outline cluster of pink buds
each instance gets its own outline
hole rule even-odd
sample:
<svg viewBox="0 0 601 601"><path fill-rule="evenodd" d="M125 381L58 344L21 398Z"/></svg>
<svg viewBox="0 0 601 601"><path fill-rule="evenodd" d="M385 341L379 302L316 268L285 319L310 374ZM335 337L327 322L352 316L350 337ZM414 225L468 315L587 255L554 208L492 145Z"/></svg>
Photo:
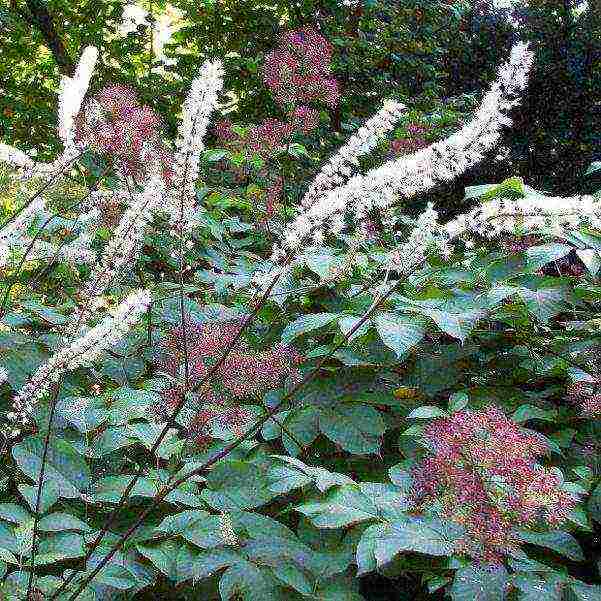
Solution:
<svg viewBox="0 0 601 601"><path fill-rule="evenodd" d="M583 416L588 418L595 417L601 417L601 381L596 379L593 381L577 381L569 384L566 391L566 399L578 408Z"/></svg>
<svg viewBox="0 0 601 601"><path fill-rule="evenodd" d="M503 556L518 548L518 544L512 533L513 529L547 525L554 528L568 518L577 501L563 486L561 473L557 470L549 470L536 463L536 458L546 452L546 445L535 433L525 430L509 419L496 406L477 411L465 410L434 421L424 429L424 441L432 453L413 470L413 496L417 508L424 509L435 503L442 507L443 515L466 529L456 551L486 562L501 563Z"/></svg>
<svg viewBox="0 0 601 601"><path fill-rule="evenodd" d="M171 156L161 140L161 119L151 108L141 105L133 89L125 85L113 84L107 86L87 101L75 121L75 141L87 146L97 153L112 157L116 162L116 166L123 174L136 178L144 177L149 164L161 164L164 178L169 180L172 175L170 171Z"/></svg>
<svg viewBox="0 0 601 601"><path fill-rule="evenodd" d="M537 245L541 243L541 237L536 235L514 236L516 235L506 235L501 238L501 243L504 249L512 253L518 254L523 252L529 248Z"/></svg>
<svg viewBox="0 0 601 601"><path fill-rule="evenodd" d="M163 413L169 414L182 401L187 367L188 389L193 389L206 379L208 374L220 358L231 348L226 358L207 381L197 391L201 404L190 428L198 442L209 440L211 424L217 424L223 428L227 428L236 435L242 433L252 420L252 413L239 404L240 400L256 398L264 392L297 382L300 377L298 366L303 359L294 348L279 344L265 351L255 351L242 339L234 341L240 329L240 321L202 323L189 322L186 326L187 336L183 336L181 326L171 330L162 344L155 363L159 369L171 375L177 382L163 392Z"/></svg>
<svg viewBox="0 0 601 601"><path fill-rule="evenodd" d="M263 71L264 80L273 93L276 100L280 105L291 104L297 105L313 102L323 102L332 107L336 106L339 100L338 84L331 74L332 45L312 27L305 27L300 29L286 32L281 36L279 46L267 56Z"/></svg>
<svg viewBox="0 0 601 601"><path fill-rule="evenodd" d="M417 152L420 149L426 147L428 143L424 136L429 129L427 126L414 123L410 123L406 128L409 137L405 138L392 140L391 145L391 150L394 155L403 155Z"/></svg>
<svg viewBox="0 0 601 601"><path fill-rule="evenodd" d="M260 155L265 160L270 158L289 141L295 130L292 124L273 118L267 118L260 124L251 128L248 138L248 148L250 152Z"/></svg>

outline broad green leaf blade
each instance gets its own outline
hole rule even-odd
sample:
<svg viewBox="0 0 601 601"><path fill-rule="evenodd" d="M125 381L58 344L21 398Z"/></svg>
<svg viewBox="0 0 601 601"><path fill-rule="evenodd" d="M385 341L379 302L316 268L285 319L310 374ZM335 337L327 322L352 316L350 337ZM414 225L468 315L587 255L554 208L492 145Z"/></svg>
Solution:
<svg viewBox="0 0 601 601"><path fill-rule="evenodd" d="M58 496L64 498L77 498L81 496L82 491L86 489L90 481L90 471L86 462L82 456L77 453L72 445L63 439L55 439L48 450L44 479L44 483L50 482L55 486ZM39 479L45 440L41 437L29 437L13 448L12 455L21 471L36 482Z"/></svg>
<svg viewBox="0 0 601 601"><path fill-rule="evenodd" d="M364 454L377 453L380 449L383 434L386 428L384 421L378 411L372 407L363 405L342 405L334 409L325 409L320 413L319 426L322 432L332 441L337 443L345 450L354 454Z"/></svg>
<svg viewBox="0 0 601 601"><path fill-rule="evenodd" d="M383 343L389 348L394 351L398 358L403 358L407 353L410 350L420 342L425 334L426 329L422 321L412 317L403 316L392 313L384 313L376 316L373 320Z"/></svg>
<svg viewBox="0 0 601 601"><path fill-rule="evenodd" d="M322 327L332 322L341 316L337 313L320 313L316 314L303 315L287 326L284 330L281 337L282 342L287 344L299 336L306 333Z"/></svg>
<svg viewBox="0 0 601 601"><path fill-rule="evenodd" d="M450 594L453 601L503 601L507 598L505 592L508 579L508 574L504 567L500 566L487 566L485 565L479 566L472 565L461 569L456 572L455 579L450 590Z"/></svg>
<svg viewBox="0 0 601 601"><path fill-rule="evenodd" d="M574 561L584 561L585 558L579 545L575 538L566 532L557 530L539 533L522 530L515 532L519 541L548 548Z"/></svg>
<svg viewBox="0 0 601 601"><path fill-rule="evenodd" d="M412 517L408 517L403 521L398 521L388 524L382 537L378 539L374 553L378 566L382 566L390 562L398 553L407 552L415 552L433 556L443 556L452 555L456 541L463 533L463 529L449 522L444 522L440 520Z"/></svg>

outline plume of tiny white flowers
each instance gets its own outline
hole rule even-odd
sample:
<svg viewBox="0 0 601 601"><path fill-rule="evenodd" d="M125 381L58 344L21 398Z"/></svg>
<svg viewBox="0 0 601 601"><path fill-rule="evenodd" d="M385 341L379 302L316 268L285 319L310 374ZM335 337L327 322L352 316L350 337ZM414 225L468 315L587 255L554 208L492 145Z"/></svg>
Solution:
<svg viewBox="0 0 601 601"><path fill-rule="evenodd" d="M238 538L233 528L232 522L231 518L229 514L224 512L219 515L220 534L223 540L224 545L229 546L237 546L239 542Z"/></svg>
<svg viewBox="0 0 601 601"><path fill-rule="evenodd" d="M98 57L98 49L92 46L85 48L77 66L73 77L63 76L60 81L58 112L58 134L66 149L73 147L75 143L74 119L80 111L86 93L87 93Z"/></svg>
<svg viewBox="0 0 601 601"><path fill-rule="evenodd" d="M582 195L571 197L550 197L541 195L515 200L504 198L496 198L483 203L468 213L459 216L444 226L444 231L449 238L459 238L469 235L477 235L492 239L503 233L528 233L539 232L551 235L561 235L565 230L586 226L596 229L601 229L601 203L593 195Z"/></svg>
<svg viewBox="0 0 601 601"><path fill-rule="evenodd" d="M119 33L123 35L136 31L137 27L146 23L146 20L148 16L148 12L146 10L134 3L130 3L124 7L122 15L122 20L118 29Z"/></svg>
<svg viewBox="0 0 601 601"><path fill-rule="evenodd" d="M366 155L374 149L378 143L395 125L406 108L403 104L387 99L379 111L369 119L349 139L330 159L316 176L301 202L303 208L308 208L321 196L327 191L341 184L352 175L354 169L359 166L359 157Z"/></svg>
<svg viewBox="0 0 601 601"><path fill-rule="evenodd" d="M183 232L191 224L195 200L195 183L198 178L200 155L204 147L203 139L207 130L210 115L217 106L218 95L222 88L224 72L220 61L208 61L203 64L197 77L193 80L190 91L184 103L181 121L176 142L176 150L173 163L173 176L166 199L166 208L169 214L172 227Z"/></svg>
<svg viewBox="0 0 601 601"><path fill-rule="evenodd" d="M14 147L1 143L0 144L0 162L8 164L16 168L20 168L33 169L36 164L35 160L31 158L28 154Z"/></svg>
<svg viewBox="0 0 601 601"><path fill-rule="evenodd" d="M554 236L561 235L567 230L585 226L595 229L601 229L601 202L593 196L585 195L570 197L550 197L541 195L518 199L498 198L487 201L465 214L461 215L444 225L438 223L436 212L429 206L428 210L420 216L406 243L389 253L385 264L392 270L403 273L424 259L430 251L436 251L447 256L451 248L447 245L454 240L462 240L470 246L472 235L493 239L502 234L527 234L536 233Z"/></svg>
<svg viewBox="0 0 601 601"><path fill-rule="evenodd" d="M95 265L83 293L86 303L80 308L76 318L72 319L63 334L67 337L76 335L84 320L83 315L95 309L97 301L124 266L130 263L134 258L143 238L145 230L151 220L153 210L160 208L165 194L165 182L157 172L147 181L142 192L134 195L130 205L124 213L112 237L106 246L100 259Z"/></svg>
<svg viewBox="0 0 601 601"><path fill-rule="evenodd" d="M33 218L43 210L45 206L45 199L39 195L27 205L0 229L0 266L4 266L9 259L12 251L17 248L21 248L25 244L29 244L31 238L26 234Z"/></svg>
<svg viewBox="0 0 601 601"><path fill-rule="evenodd" d="M42 189L46 188L63 173L70 168L80 152L74 145L74 118L79 111L90 82L99 52L95 47L87 47L82 54L73 78L63 77L60 85L58 115L58 133L64 145L64 150L57 159L49 163L37 162L26 153L5 144L0 144L0 162L4 162L22 171L19 175L20 179L28 179L35 176L43 175L47 178L42 184ZM33 217L45 208L45 201L42 195L38 194L11 219L0 228L0 266L5 263L13 246L22 246L31 242L27 235L27 230Z"/></svg>
<svg viewBox="0 0 601 601"><path fill-rule="evenodd" d="M407 239L400 247L389 253L387 263L390 268L401 273L407 273L425 259L429 252L438 252L444 256L448 256L451 250L448 244L448 238L438 221L438 213L430 202L426 209L417 219Z"/></svg>
<svg viewBox="0 0 601 601"><path fill-rule="evenodd" d="M146 289L132 293L116 307L112 315L107 316L97 325L65 347L58 351L36 370L29 380L18 392L13 401L12 408L7 417L11 425L8 433L9 437L17 436L27 424L31 423L33 407L46 394L52 383L57 382L64 373L86 365L93 361L106 349L122 338L138 320L151 303L151 295Z"/></svg>
<svg viewBox="0 0 601 601"><path fill-rule="evenodd" d="M388 162L364 175L355 175L344 185L331 190L299 215L283 232L280 246L275 248L272 257L272 261L280 261L290 253L295 252L308 242L308 237L328 233L339 234L345 226L345 215L351 215L356 222L365 219L369 211L375 208L386 210L401 198L408 199L420 192L427 191L442 182L451 180L484 158L485 154L496 146L501 134L501 127L510 124L511 120L504 112L519 103L519 95L527 84L529 71L533 61L533 54L524 43L519 42L512 48L510 60L499 69L498 78L484 98L473 119L459 131L448 138L422 149L415 154Z"/></svg>

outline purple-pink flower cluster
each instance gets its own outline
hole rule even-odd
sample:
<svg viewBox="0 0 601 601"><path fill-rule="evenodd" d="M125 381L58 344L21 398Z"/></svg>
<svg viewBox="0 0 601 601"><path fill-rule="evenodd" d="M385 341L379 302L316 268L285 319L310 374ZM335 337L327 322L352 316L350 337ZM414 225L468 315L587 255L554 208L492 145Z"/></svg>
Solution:
<svg viewBox="0 0 601 601"><path fill-rule="evenodd" d="M584 417L593 418L601 417L601 382L597 379L593 381L578 381L570 383L567 388L566 395L566 399L578 408Z"/></svg>
<svg viewBox="0 0 601 601"><path fill-rule="evenodd" d="M264 79L279 104L303 104L313 102L323 102L331 107L337 106L340 96L337 82L331 75L332 45L312 27L308 26L303 28L286 32L281 35L278 47L267 55L263 70Z"/></svg>
<svg viewBox="0 0 601 601"><path fill-rule="evenodd" d="M174 328L168 334L162 344L155 362L158 368L172 376L175 382L163 394L163 413L169 415L183 399L186 358L188 367L188 388L192 389L205 379L222 355L231 347L230 353L205 384L197 391L200 405L191 427L197 441L208 441L212 421L230 429L238 435L251 420L253 414L238 403L242 400L255 398L266 391L296 382L300 377L298 366L303 359L293 347L278 344L265 351L255 351L241 338L234 342L241 325L239 321L203 323L187 322L187 337L183 336L181 327Z"/></svg>
<svg viewBox="0 0 601 601"><path fill-rule="evenodd" d="M562 487L562 477L559 471L547 469L536 463L536 458L546 452L546 444L533 432L528 432L509 419L495 406L478 411L465 410L435 421L425 428L423 436L431 452L413 471L414 499L418 508L425 509L435 502L441 505L444 517L465 527L465 534L458 544L456 551L486 562L500 563L504 555L517 548L519 544L512 531L517 528L549 526L554 528L567 519L577 500Z"/></svg>
<svg viewBox="0 0 601 601"><path fill-rule="evenodd" d="M406 128L409 137L391 140L391 152L396 155L401 155L413 153L428 145L428 143L424 136L429 129L427 126L415 123L410 123Z"/></svg>
<svg viewBox="0 0 601 601"><path fill-rule="evenodd" d="M172 175L170 170L171 156L161 139L162 120L150 107L141 105L133 89L128 86L119 84L112 84L105 87L87 101L75 121L75 138L77 142L84 144L100 154L112 157L116 162L116 166L126 175L138 178L146 176L146 169L150 163L159 163L162 167L164 177L169 180Z"/></svg>

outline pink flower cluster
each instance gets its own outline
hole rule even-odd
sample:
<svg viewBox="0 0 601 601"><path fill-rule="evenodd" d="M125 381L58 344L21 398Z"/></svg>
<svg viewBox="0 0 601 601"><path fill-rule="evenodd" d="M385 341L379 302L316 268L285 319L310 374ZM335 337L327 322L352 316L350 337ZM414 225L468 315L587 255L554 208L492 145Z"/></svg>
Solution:
<svg viewBox="0 0 601 601"><path fill-rule="evenodd" d="M427 126L414 123L411 123L406 127L409 137L405 138L392 140L391 145L391 150L394 155L413 153L428 145L428 143L424 137L424 135L429 128Z"/></svg>
<svg viewBox="0 0 601 601"><path fill-rule="evenodd" d="M194 388L201 382L223 354L234 344L225 360L202 388L197 391L201 404L190 428L198 441L208 441L211 423L215 422L238 435L252 419L252 414L236 401L256 397L262 393L298 381L300 374L298 367L303 358L292 347L279 344L266 351L255 351L242 339L233 342L240 329L240 323L235 321L198 324L190 321L187 325L187 334L185 340L180 326L171 330L162 344L155 365L178 381L163 393L163 413L169 415L181 401L184 388L182 384L185 374L185 357L187 353L189 388Z"/></svg>
<svg viewBox="0 0 601 601"><path fill-rule="evenodd" d="M76 119L75 134L76 141L83 143L99 154L110 156L116 160L117 166L124 174L134 177L144 177L147 164L159 162L162 166L164 178L169 179L173 175L170 170L171 156L161 140L161 131L162 123L160 117L149 107L140 105L134 90L128 86L117 84L107 86L87 101Z"/></svg>
<svg viewBox="0 0 601 601"><path fill-rule="evenodd" d="M331 74L332 45L312 27L308 27L286 32L281 36L279 46L266 57L263 71L264 81L273 93L277 102L282 105L289 104L302 104L310 102L323 102L332 107L336 106L339 100L338 84Z"/></svg>
<svg viewBox="0 0 601 601"><path fill-rule="evenodd" d="M501 563L503 557L519 545L511 531L515 528L546 525L555 527L567 519L577 500L562 488L562 478L560 472L547 469L536 463L536 458L545 452L546 446L535 433L526 431L509 419L495 406L478 411L465 410L432 422L424 431L423 436L433 455L424 459L413 471L414 500L418 508L424 509L434 502L439 503L446 518L463 526L466 533L457 546L457 551L485 562Z"/></svg>
<svg viewBox="0 0 601 601"><path fill-rule="evenodd" d="M601 417L601 381L597 380L593 381L577 381L569 384L566 393L566 399L577 407L578 407L582 415L589 418L597 417Z"/></svg>
<svg viewBox="0 0 601 601"><path fill-rule="evenodd" d="M266 118L259 124L252 125L245 136L237 132L230 121L224 120L216 124L214 132L222 146L234 152L244 152L248 155L257 155L265 162L257 175L265 180L264 213L259 225L264 226L274 214L283 192L283 181L270 162L291 143L294 134L301 133L306 135L319 126L320 116L319 110L304 103L323 102L333 107L338 103L339 95L337 83L330 75L330 64L332 56L332 45L310 26L282 34L278 47L267 56L263 71L264 81L273 93L278 104L285 107L286 119ZM244 181L247 174L243 166L230 168L238 182Z"/></svg>

